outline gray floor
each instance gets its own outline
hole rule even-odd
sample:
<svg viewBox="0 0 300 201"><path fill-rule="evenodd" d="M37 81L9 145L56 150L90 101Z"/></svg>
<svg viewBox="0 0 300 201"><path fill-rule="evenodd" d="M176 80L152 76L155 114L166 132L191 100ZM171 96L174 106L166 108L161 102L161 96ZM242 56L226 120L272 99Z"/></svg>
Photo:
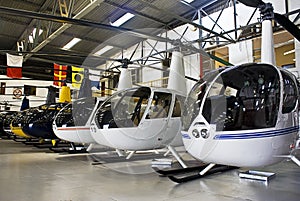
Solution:
<svg viewBox="0 0 300 201"><path fill-rule="evenodd" d="M293 163L288 161L259 170L276 172L276 177L269 181L268 183L243 179L238 177L238 172L242 170L233 170L220 174L207 176L207 177L181 184L177 184L164 177L159 176L150 169L150 160L146 160L130 162L116 162L106 163L99 165L91 165L92 161L89 156L83 154L79 155L74 155L54 153L46 149L39 149L35 147L26 145L9 140L1 140L0 141L0 201L36 201L75 201L108 200L129 201L152 200L192 200L227 201L232 200L237 201L242 200L273 201L277 200L288 201L300 201L300 168Z"/></svg>

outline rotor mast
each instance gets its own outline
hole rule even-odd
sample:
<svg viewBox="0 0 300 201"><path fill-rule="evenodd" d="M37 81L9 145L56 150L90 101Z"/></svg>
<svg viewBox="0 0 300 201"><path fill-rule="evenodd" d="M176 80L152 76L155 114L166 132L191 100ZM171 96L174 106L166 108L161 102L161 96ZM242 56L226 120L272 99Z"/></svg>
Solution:
<svg viewBox="0 0 300 201"><path fill-rule="evenodd" d="M261 13L262 23L262 30L261 49L261 62L263 63L267 63L272 65L276 65L275 60L274 43L272 25L272 21L274 18L273 6L269 3L258 5Z"/></svg>

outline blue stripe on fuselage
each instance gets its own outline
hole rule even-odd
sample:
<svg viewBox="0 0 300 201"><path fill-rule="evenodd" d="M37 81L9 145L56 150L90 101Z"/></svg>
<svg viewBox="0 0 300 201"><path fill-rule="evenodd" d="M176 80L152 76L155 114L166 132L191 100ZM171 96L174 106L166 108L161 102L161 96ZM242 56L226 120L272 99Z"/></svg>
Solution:
<svg viewBox="0 0 300 201"><path fill-rule="evenodd" d="M186 133L182 133L182 137L186 139L191 139L191 137Z"/></svg>
<svg viewBox="0 0 300 201"><path fill-rule="evenodd" d="M279 136L286 135L294 132L299 130L299 126L293 126L295 127L291 127L283 129L267 131L251 133L241 133L233 134L235 133L229 134L219 134L214 137L215 140L220 140L239 139L248 139L259 138L263 138Z"/></svg>

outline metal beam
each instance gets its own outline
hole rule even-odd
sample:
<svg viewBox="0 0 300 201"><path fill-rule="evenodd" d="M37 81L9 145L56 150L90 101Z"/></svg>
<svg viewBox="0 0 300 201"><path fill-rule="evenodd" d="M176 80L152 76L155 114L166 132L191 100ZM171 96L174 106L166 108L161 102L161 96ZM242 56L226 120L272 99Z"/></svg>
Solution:
<svg viewBox="0 0 300 201"><path fill-rule="evenodd" d="M50 42L67 29L71 27L71 24L64 24L54 32L47 38L36 46L32 51L34 52L38 51L44 47ZM91 1L91 3L83 9L76 15L72 18L70 19L80 19L90 12L91 11L96 7L97 7L99 3L103 2L103 0L93 0L95 1ZM32 56L29 54L30 55L26 55L24 59L25 60Z"/></svg>
<svg viewBox="0 0 300 201"><path fill-rule="evenodd" d="M136 0L148 6L149 7L158 11L166 14L173 17L174 18L181 21L182 22L190 24L198 28L213 34L217 36L221 37L229 41L234 42L232 39L226 37L222 34L220 34L216 32L212 31L212 30L205 27L196 23L192 22L189 20L179 15L177 15L172 12L168 11L169 10L159 8L152 4L144 0Z"/></svg>
<svg viewBox="0 0 300 201"><path fill-rule="evenodd" d="M147 19L148 20L150 20L165 26L167 25L167 23L160 20L161 19L155 18L150 16L137 11L120 5L114 2L109 2L105 1L103 2L114 7L118 7L117 8L122 10L133 14Z"/></svg>
<svg viewBox="0 0 300 201"><path fill-rule="evenodd" d="M18 40L16 41L18 42L24 40L27 36L27 43L28 41L28 33L30 33L26 30L29 30L27 29L33 27L36 21L36 19L32 19L25 29L24 30L22 34L20 35ZM49 5L51 1L48 1L46 0L40 8L38 12L40 12L46 9ZM12 48L15 49L17 45L15 44L16 45ZM38 30L37 33L38 35Z"/></svg>
<svg viewBox="0 0 300 201"><path fill-rule="evenodd" d="M40 13L23 10L18 9L14 9L0 6L0 12L12 15L15 15L25 17L51 21L57 22L64 23L64 28L58 30L52 34L37 47L33 51L37 51L47 44L61 33L72 25L77 25L90 27L102 29L106 29L122 33L127 33L134 36L144 39L149 39L158 41L163 42L168 42L172 44L176 43L178 45L178 41L163 37L161 37L140 31L135 30L122 27L116 27L111 25L94 22L86 20L79 19L73 18L69 18L47 14ZM97 1L98 0L94 0L93 3ZM199 51L198 48L197 51Z"/></svg>

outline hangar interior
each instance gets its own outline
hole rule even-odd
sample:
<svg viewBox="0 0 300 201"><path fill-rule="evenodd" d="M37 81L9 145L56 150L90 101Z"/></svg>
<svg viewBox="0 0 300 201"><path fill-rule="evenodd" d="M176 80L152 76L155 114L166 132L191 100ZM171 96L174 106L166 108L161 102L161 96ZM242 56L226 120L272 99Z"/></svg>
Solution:
<svg viewBox="0 0 300 201"><path fill-rule="evenodd" d="M0 0L0 117L0 171L0 200L194 200L198 199L221 200L299 200L300 194L299 149L300 143L298 114L299 97L298 82L300 75L300 31L295 29L300 23L300 3L295 0L271 0L272 7L268 7L263 1L213 0L59 0L14 0L8 1ZM228 83L204 77L216 73L226 76L225 66L240 66L263 62L263 22L266 16L260 11L269 8L274 42L270 49L274 54L274 65L289 72L290 80L278 69L279 87L269 85L269 89L254 96L257 112L259 103L265 107L264 101L273 98L265 99L260 103L255 99L265 92L271 93L273 88L281 91L273 102L291 104L290 108L282 105L270 109L277 112L279 125L271 128L264 126L256 134L273 140L251 144L252 149L263 150L264 144L277 154L275 158L282 158L281 162L253 168L239 166L201 178L179 184L168 179L169 175L158 174L154 166L166 168L176 165L184 167L185 163L192 166L204 165L197 157L204 153L185 141L188 137L196 140L210 138L205 123L200 122L190 134L180 131L181 121L193 128L191 119L182 116L198 110L190 107L187 93L196 90L199 111L207 104L201 104L202 83L213 83L205 97L217 92L219 84L227 86L226 94L238 96L234 86L243 81L233 80ZM258 82L273 78L270 70L259 74L250 70L239 70L243 76L257 76ZM253 169L268 176L267 180L241 178L240 173ZM175 151L166 130L170 133L178 133L182 141ZM58 137L57 131L70 132L77 138L73 141ZM286 136L294 132L293 143L279 141L279 136ZM162 98L166 115L153 109ZM172 74L173 65L184 66L183 76L178 73ZM241 162L252 157L241 148L233 152L244 156ZM282 157L279 146L289 147L291 155ZM34 127L33 120L37 117L37 136L28 134ZM12 77L9 68L21 70L21 75ZM173 94L171 84L187 91ZM12 57L21 59L21 64L9 65ZM121 109L123 99L130 102L128 109ZM264 160L265 155L258 153L257 161ZM206 173L206 169L196 172L196 177ZM295 27L286 22L279 16L285 16ZM210 152L217 151L217 145L211 146ZM125 120L116 119L128 112ZM113 113L114 117L106 117L107 111ZM125 140L133 143L126 149ZM135 86L135 90L126 90L127 86ZM118 128L119 135L109 132ZM87 131L90 138L80 136ZM91 95L93 99L80 99ZM288 91L290 85L296 92ZM63 99L61 94L67 95L68 99ZM99 129L105 138L99 137ZM143 148L145 142L151 148ZM27 100L26 111L22 108ZM239 107L237 101L232 109ZM129 75L130 81L122 78ZM51 86L55 90L50 96ZM110 123L105 118L115 120ZM77 127L73 131L69 125ZM196 96L191 92L189 98ZM288 32L286 27L293 27ZM235 135L240 130L233 130ZM168 124L161 127L162 122ZM232 135L231 130L226 137ZM88 88L83 87L88 82Z"/></svg>

